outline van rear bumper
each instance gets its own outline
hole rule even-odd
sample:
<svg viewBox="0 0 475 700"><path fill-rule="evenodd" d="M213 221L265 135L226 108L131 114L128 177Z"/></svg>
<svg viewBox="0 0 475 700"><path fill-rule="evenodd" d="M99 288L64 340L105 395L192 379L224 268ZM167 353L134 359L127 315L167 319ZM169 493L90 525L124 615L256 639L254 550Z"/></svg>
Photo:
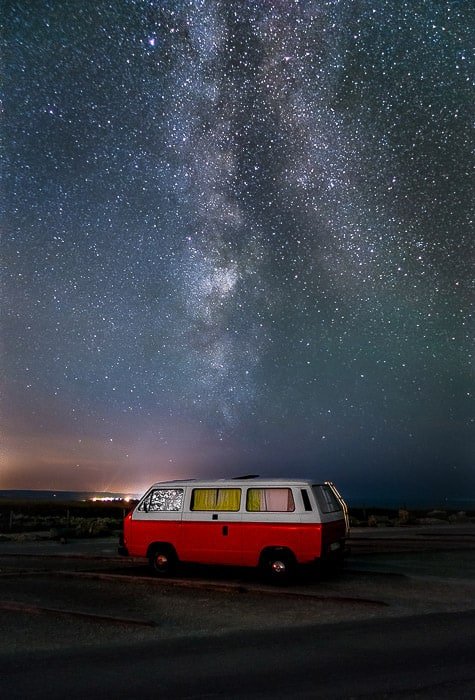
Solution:
<svg viewBox="0 0 475 700"><path fill-rule="evenodd" d="M324 562L333 563L338 561L342 561L344 557L348 554L348 552L345 541L337 541L327 544L323 549L320 557L320 561Z"/></svg>

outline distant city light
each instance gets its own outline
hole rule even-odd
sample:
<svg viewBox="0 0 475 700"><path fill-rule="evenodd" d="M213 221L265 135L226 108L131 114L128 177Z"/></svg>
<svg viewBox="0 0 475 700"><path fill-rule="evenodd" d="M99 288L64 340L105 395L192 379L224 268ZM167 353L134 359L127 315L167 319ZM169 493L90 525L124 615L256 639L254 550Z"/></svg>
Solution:
<svg viewBox="0 0 475 700"><path fill-rule="evenodd" d="M90 499L93 502L129 502L132 500L137 500L137 498L133 496L119 496L113 497L107 496L101 497L103 496L95 496Z"/></svg>

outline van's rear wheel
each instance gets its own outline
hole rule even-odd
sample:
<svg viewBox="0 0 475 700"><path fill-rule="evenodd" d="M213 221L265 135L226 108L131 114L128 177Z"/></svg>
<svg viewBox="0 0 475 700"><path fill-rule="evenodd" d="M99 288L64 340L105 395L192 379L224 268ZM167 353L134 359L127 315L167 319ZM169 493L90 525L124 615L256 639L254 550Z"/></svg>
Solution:
<svg viewBox="0 0 475 700"><path fill-rule="evenodd" d="M152 549L149 554L149 564L154 574L158 576L172 576L176 569L177 559L175 554L170 548L158 546Z"/></svg>
<svg viewBox="0 0 475 700"><path fill-rule="evenodd" d="M262 555L260 567L264 577L267 581L275 584L282 585L288 584L295 574L295 560L291 554L285 551L275 550L276 551L267 552Z"/></svg>

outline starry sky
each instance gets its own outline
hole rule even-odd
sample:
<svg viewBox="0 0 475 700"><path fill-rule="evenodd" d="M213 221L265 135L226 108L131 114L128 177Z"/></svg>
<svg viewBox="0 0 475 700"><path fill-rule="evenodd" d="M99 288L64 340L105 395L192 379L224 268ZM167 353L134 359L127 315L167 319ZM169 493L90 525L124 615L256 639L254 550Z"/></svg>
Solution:
<svg viewBox="0 0 475 700"><path fill-rule="evenodd" d="M470 310L472 297L474 64L475 4L469 0L5 0L3 14L2 357L1 488L106 490L139 493L157 479L196 477L225 477L247 473L332 479L349 499L475 503Z"/></svg>

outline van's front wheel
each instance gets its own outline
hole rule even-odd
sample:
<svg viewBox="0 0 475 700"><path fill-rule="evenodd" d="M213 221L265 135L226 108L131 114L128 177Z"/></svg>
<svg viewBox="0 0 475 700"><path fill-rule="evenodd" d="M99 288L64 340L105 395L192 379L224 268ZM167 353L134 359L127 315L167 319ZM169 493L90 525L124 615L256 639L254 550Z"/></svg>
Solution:
<svg viewBox="0 0 475 700"><path fill-rule="evenodd" d="M153 548L152 548L149 554L149 564L154 574L158 576L172 576L175 572L177 561L175 553L167 547L158 546Z"/></svg>

